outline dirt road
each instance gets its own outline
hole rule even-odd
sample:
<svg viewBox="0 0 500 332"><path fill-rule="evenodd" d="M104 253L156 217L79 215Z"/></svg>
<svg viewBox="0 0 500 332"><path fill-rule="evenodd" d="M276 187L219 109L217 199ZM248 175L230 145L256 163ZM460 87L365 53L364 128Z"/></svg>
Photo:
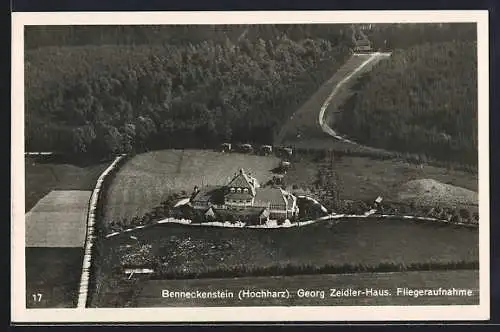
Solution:
<svg viewBox="0 0 500 332"><path fill-rule="evenodd" d="M338 135L324 120L326 111L331 102L335 97L343 86L364 69L370 64L374 63L382 58L390 56L390 53L384 53L377 52L370 54L370 57L364 61L349 74L342 79L335 87L332 92L325 101L320 110L318 117L318 121L320 125L323 132L339 140L351 143L355 143ZM360 56L355 54L353 56Z"/></svg>
<svg viewBox="0 0 500 332"><path fill-rule="evenodd" d="M325 114L329 112L328 108L333 108L337 105L342 105L346 97L345 88L355 81L356 76L363 72L368 70L379 60L391 54L376 52L371 54L354 54L338 69L332 77L328 80L298 109L293 114L281 129L279 134L276 139L276 145L282 144L296 146L302 145L307 146L319 146L318 140L327 144L332 140L327 136L333 136L337 138L335 133L325 122Z"/></svg>

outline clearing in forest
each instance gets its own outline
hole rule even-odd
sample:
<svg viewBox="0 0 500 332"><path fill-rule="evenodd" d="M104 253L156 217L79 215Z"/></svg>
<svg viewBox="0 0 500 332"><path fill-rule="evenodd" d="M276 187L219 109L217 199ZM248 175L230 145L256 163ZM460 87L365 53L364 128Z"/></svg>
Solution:
<svg viewBox="0 0 500 332"><path fill-rule="evenodd" d="M242 168L263 183L271 179L273 174L271 170L278 166L280 160L273 156L263 156L235 153L226 153L204 150L160 150L136 155L124 165L116 175L108 191L105 209L105 218L106 222L141 216L160 204L170 193L184 191L189 194L195 186L203 186L207 185L218 186L224 185Z"/></svg>
<svg viewBox="0 0 500 332"><path fill-rule="evenodd" d="M322 124L319 120L320 114L323 116L325 112L330 112L332 107L337 107L345 102L350 95L349 88L361 74L369 70L381 59L388 55L385 53L374 53L372 54L358 54L354 55L326 82L294 113L281 129L276 141L278 145L290 145L300 147L317 147L319 141L323 143L332 141L324 131Z"/></svg>

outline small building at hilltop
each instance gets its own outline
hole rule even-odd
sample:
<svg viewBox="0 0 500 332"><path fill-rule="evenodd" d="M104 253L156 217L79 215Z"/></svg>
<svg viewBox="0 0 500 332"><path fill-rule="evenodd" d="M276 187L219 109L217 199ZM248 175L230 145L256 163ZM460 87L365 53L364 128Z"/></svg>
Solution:
<svg viewBox="0 0 500 332"><path fill-rule="evenodd" d="M270 219L277 220L293 219L297 216L299 211L296 197L290 193L278 187L261 187L257 179L246 173L242 168L225 186L219 187L208 187L196 188L191 197L191 206L197 211L202 213L205 219L216 219L220 221L235 220L261 224Z"/></svg>
<svg viewBox="0 0 500 332"><path fill-rule="evenodd" d="M368 53L373 52L373 50L371 46L371 42L368 40L365 39L361 40L357 40L355 44L354 51L354 52L359 53Z"/></svg>

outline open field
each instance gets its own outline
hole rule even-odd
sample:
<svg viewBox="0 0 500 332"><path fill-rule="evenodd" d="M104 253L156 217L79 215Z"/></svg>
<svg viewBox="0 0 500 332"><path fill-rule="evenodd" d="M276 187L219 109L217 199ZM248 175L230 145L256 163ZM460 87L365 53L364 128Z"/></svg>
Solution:
<svg viewBox="0 0 500 332"><path fill-rule="evenodd" d="M417 202L422 205L430 205L435 204L440 206L444 206L448 205L460 207L473 206L478 206L478 192L451 185L442 183L432 179L420 179L410 181L400 186L399 191L397 191L398 201L407 202Z"/></svg>
<svg viewBox="0 0 500 332"><path fill-rule="evenodd" d="M91 191L67 190L57 190L52 191L43 198L25 215L26 225L26 232L25 243L26 247L83 247L85 239L88 207Z"/></svg>
<svg viewBox="0 0 500 332"><path fill-rule="evenodd" d="M222 276L230 276L234 269L243 269L245 276L258 275L259 270L281 266L308 266L321 267L328 265L341 267L347 265L373 267L389 263L406 265L423 263L478 262L478 229L463 228L458 226L427 223L418 223L402 220L348 219L338 223L334 221L315 224L299 229L259 230L192 227L180 225L166 224L132 232L102 241L101 256L96 263L100 271L96 276L97 291L91 304L97 307L118 306L126 304L139 292L142 281L129 280L115 268L120 268L121 249L125 244L143 243L152 245L152 258L157 264L157 271L180 278L189 277L215 272ZM131 234L138 240L130 239Z"/></svg>
<svg viewBox="0 0 500 332"><path fill-rule="evenodd" d="M25 190L26 256L26 299L27 307L32 308L76 307L78 290L80 280L83 256L83 247L86 231L86 220L90 194L96 183L98 177L107 165L103 163L97 163L89 165L74 164L67 160L57 160L51 157L45 158L25 157L25 173L26 185ZM40 301L34 301L33 294L42 294Z"/></svg>
<svg viewBox="0 0 500 332"><path fill-rule="evenodd" d="M457 270L455 271L428 271L381 273L368 273L328 275L315 275L268 277L250 277L227 279L171 280L149 280L141 284L137 297L131 302L131 306L144 307L248 306L277 306L308 305L323 306L356 305L449 305L454 304L471 305L479 303L479 274L477 270ZM435 296L417 297L397 295L397 289L406 287L416 289L459 288L473 290L473 296ZM162 298L162 290L177 291L198 291L212 292L217 290L231 292L235 297L222 299L206 299ZM244 298L240 301L237 294L242 290L258 291L263 289L274 291L289 291L290 299L260 298ZM360 296L344 297L330 297L331 288L340 289L351 289L365 291ZM324 291L324 298L311 298L299 297L297 291L300 289ZM366 289L387 290L390 296L370 296L366 294Z"/></svg>
<svg viewBox="0 0 500 332"><path fill-rule="evenodd" d="M319 148L318 143L327 147L332 147L333 139L323 132L319 122L319 116L321 108L335 89L335 87L372 56L368 54L354 55L326 82L318 89L316 93L297 110L281 130L277 138L277 144L281 144L307 148L308 147L314 147ZM344 103L350 95L349 87L353 85L357 77L371 69L382 57L377 57L375 60L369 63L351 77L336 93L326 110L326 114Z"/></svg>
<svg viewBox="0 0 500 332"><path fill-rule="evenodd" d="M371 266L384 262L402 263L407 264L429 262L478 261L478 229L468 229L457 226L410 222L402 220L350 219L341 221L327 221L299 229L257 230L218 229L177 225L161 225L140 231L129 233L137 237L139 242L151 244L154 252L161 260L165 271L197 272L221 269L244 263L247 268L262 268L278 264L307 265L321 266L328 264L360 264ZM107 245L114 247L120 243L131 243L128 234L109 241Z"/></svg>
<svg viewBox="0 0 500 332"><path fill-rule="evenodd" d="M26 303L28 308L67 308L76 307L78 290L81 273L83 254L83 248L66 248L26 248ZM40 301L34 301L33 294L42 294Z"/></svg>
<svg viewBox="0 0 500 332"><path fill-rule="evenodd" d="M319 88L293 115L285 124L281 130L277 138L277 144L289 144L295 141L301 141L310 137L320 137L327 136L322 133L318 120L320 109L323 104L339 82L370 57L368 54L361 56L353 56L340 68L336 71L334 75ZM296 136L300 133L300 137Z"/></svg>
<svg viewBox="0 0 500 332"><path fill-rule="evenodd" d="M276 157L267 157L235 153L222 153L206 150L163 150L145 153L135 156L124 165L117 174L108 191L105 209L105 220L107 221L133 217L142 215L161 203L170 193L183 190L190 194L194 186L213 185L225 185L239 169L243 168L257 178L262 184L272 178L271 170L277 166L279 161Z"/></svg>
<svg viewBox="0 0 500 332"><path fill-rule="evenodd" d="M28 308L76 307L76 303L83 259L83 248L85 240L88 207L91 191L67 190L57 190L51 192L40 200L25 216L26 224L25 251L26 263L26 301ZM41 294L39 299L37 294Z"/></svg>
<svg viewBox="0 0 500 332"><path fill-rule="evenodd" d="M103 163L85 166L79 166L68 163L44 162L39 162L36 158L28 157L25 160L25 212L29 211L39 200L52 190L92 190L96 183L97 179L107 165Z"/></svg>
<svg viewBox="0 0 500 332"><path fill-rule="evenodd" d="M387 199L398 201L397 193L402 185L409 181L417 179L431 179L478 192L478 175L456 170L451 170L444 168L427 165L421 168L403 161L395 160L377 160L365 157L343 156L334 160L333 167L325 161L317 162L304 158L299 161L293 163L291 168L284 178L286 184L290 187L294 184L303 188L314 187L319 169L324 168L329 168L336 172L340 181L339 194L340 199L365 200L371 200L380 195Z"/></svg>

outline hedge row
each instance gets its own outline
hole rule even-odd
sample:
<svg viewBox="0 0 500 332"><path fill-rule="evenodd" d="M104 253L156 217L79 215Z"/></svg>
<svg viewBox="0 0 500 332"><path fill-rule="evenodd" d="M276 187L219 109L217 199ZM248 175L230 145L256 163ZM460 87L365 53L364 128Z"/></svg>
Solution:
<svg viewBox="0 0 500 332"><path fill-rule="evenodd" d="M383 201L380 205L373 202L361 201L341 201L341 203L336 211L337 213L348 214L361 214L373 208L377 210L377 214L402 215L407 215L432 218L443 220L456 224L461 223L473 225L478 225L479 219L479 215L475 208L467 207L458 208L434 206L425 206L413 204L406 204L398 202L387 202Z"/></svg>
<svg viewBox="0 0 500 332"><path fill-rule="evenodd" d="M347 263L340 265L329 264L321 266L311 265L294 265L290 264L269 266L265 267L244 265L230 266L222 268L201 270L196 272L187 272L180 270L172 270L159 264L153 265L155 272L151 275L151 279L184 279L217 278L252 277L263 276L286 276L303 275L326 274L335 274L356 273L369 272L373 273L380 272L430 271L457 270L475 270L479 268L479 261L453 261L451 262L432 262L414 263L408 264L392 262L384 262L376 265L354 264Z"/></svg>
<svg viewBox="0 0 500 332"><path fill-rule="evenodd" d="M372 209L376 209L378 214L401 215L408 215L412 216L433 218L447 221L454 224L462 223L472 225L478 225L479 215L476 211L471 212L468 208L433 207L391 202L383 202L380 204L376 204L372 201L357 201L339 200L336 204L334 212L338 214L355 215L362 215ZM156 221L171 217L174 218L186 218L191 220L195 223L201 223L207 220L201 214L191 210L184 212L177 209L173 209L175 202L182 197L182 194L177 193L170 196L163 203L144 215L133 218L107 222L106 233L119 232L125 231L125 229L148 225ZM325 215L317 205L304 203L300 208L298 222L319 218ZM225 221L235 222L238 220L229 218ZM251 222L251 220L246 220L246 222ZM328 206L332 204L324 204Z"/></svg>

